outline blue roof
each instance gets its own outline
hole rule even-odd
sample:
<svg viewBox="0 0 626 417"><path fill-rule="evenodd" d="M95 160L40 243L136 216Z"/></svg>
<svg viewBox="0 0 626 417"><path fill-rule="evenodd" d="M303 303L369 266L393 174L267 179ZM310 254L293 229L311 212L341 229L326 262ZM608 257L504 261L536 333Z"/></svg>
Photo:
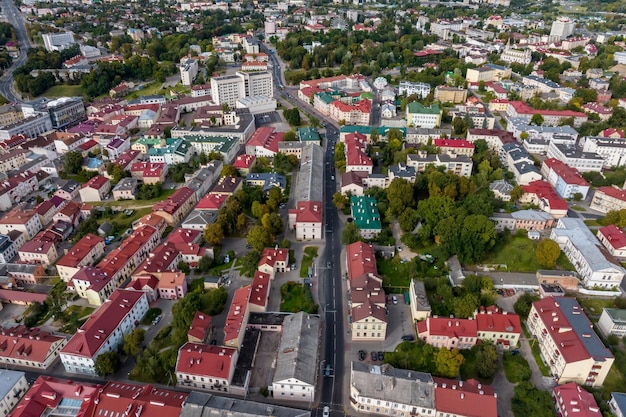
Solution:
<svg viewBox="0 0 626 417"><path fill-rule="evenodd" d="M620 410L622 415L626 413L626 393L612 392L611 394L616 406Z"/></svg>
<svg viewBox="0 0 626 417"><path fill-rule="evenodd" d="M580 314L582 308L575 298L556 297L555 301L559 303L560 308L587 351L594 359L607 358L613 358L612 353L605 346L594 331L592 324L585 314Z"/></svg>
<svg viewBox="0 0 626 417"><path fill-rule="evenodd" d="M87 165L88 168L93 169L97 169L101 167L103 165L103 161L99 159L95 158L89 158Z"/></svg>

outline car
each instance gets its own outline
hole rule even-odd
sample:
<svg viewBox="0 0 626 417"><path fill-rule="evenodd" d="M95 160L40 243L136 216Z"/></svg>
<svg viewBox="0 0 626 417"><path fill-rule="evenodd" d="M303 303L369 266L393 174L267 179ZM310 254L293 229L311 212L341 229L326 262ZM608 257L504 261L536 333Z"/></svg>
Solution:
<svg viewBox="0 0 626 417"><path fill-rule="evenodd" d="M335 180L335 176L333 174L331 177L331 180L335 181L333 180Z"/></svg>
<svg viewBox="0 0 626 417"><path fill-rule="evenodd" d="M402 338L403 341L407 341L410 342L414 341L414 336L412 335L403 335Z"/></svg>
<svg viewBox="0 0 626 417"><path fill-rule="evenodd" d="M152 324L154 325L158 324L161 320L162 316L160 315L159 315L153 319Z"/></svg>
<svg viewBox="0 0 626 417"><path fill-rule="evenodd" d="M332 264L329 260L327 263L327 267L329 270L332 266Z"/></svg>
<svg viewBox="0 0 626 417"><path fill-rule="evenodd" d="M370 355L371 355L371 360L375 362L376 361L378 360L377 352L373 351L372 351Z"/></svg>
<svg viewBox="0 0 626 417"><path fill-rule="evenodd" d="M392 296L392 302L395 306L396 305L398 304L398 300L397 296L393 295L395 296Z"/></svg>
<svg viewBox="0 0 626 417"><path fill-rule="evenodd" d="M518 355L519 353L520 355L520 351L516 349L515 349L511 351L511 355L514 356Z"/></svg>
<svg viewBox="0 0 626 417"><path fill-rule="evenodd" d="M401 246L397 246L397 248L398 252L402 252L402 250L403 250Z"/></svg>
<svg viewBox="0 0 626 417"><path fill-rule="evenodd" d="M362 361L366 358L366 352L363 350L359 350L358 354L359 356L359 360Z"/></svg>
<svg viewBox="0 0 626 417"><path fill-rule="evenodd" d="M384 357L384 352L380 351L378 353L378 359L379 361L383 361Z"/></svg>
<svg viewBox="0 0 626 417"><path fill-rule="evenodd" d="M329 417L329 414L330 410L328 406L325 406L323 409L323 417Z"/></svg>
<svg viewBox="0 0 626 417"><path fill-rule="evenodd" d="M327 364L325 370L325 376L327 377L331 376L331 365L329 364Z"/></svg>

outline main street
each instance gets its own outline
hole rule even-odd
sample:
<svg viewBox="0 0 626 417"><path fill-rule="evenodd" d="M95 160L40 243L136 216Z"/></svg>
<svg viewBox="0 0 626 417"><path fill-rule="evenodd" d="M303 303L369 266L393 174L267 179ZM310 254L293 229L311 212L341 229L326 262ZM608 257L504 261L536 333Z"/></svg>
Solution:
<svg viewBox="0 0 626 417"><path fill-rule="evenodd" d="M0 79L0 94L9 101L16 102L22 102L21 98L16 93L13 86L14 83L13 76L14 71L25 63L28 50L32 47L28 37L25 25L19 10L12 0L1 0L2 12L6 18L7 22L11 24L14 28L19 45L19 57L13 60L11 67L7 69Z"/></svg>

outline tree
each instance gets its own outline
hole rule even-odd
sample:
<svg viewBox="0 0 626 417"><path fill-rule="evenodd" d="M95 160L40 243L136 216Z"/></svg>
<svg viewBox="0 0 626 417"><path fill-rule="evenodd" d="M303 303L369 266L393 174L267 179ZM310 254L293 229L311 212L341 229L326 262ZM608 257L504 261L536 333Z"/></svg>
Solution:
<svg viewBox="0 0 626 417"><path fill-rule="evenodd" d="M455 348L449 350L445 348L442 348L434 353L435 365L435 373L440 376L448 378L454 378L458 376L461 366L465 360L462 354Z"/></svg>
<svg viewBox="0 0 626 417"><path fill-rule="evenodd" d="M544 123L544 119L542 115L538 113L534 113L530 121L530 124L533 125L540 126Z"/></svg>
<svg viewBox="0 0 626 417"><path fill-rule="evenodd" d="M274 235L277 235L283 232L284 226L282 219L278 213L274 212L272 213L268 213L264 214L261 220L261 224Z"/></svg>
<svg viewBox="0 0 626 417"><path fill-rule="evenodd" d="M333 203L338 210L343 210L348 206L349 206L350 202L349 198L340 192L336 192L333 196Z"/></svg>
<svg viewBox="0 0 626 417"><path fill-rule="evenodd" d="M136 328L131 332L125 335L124 335L123 351L128 355L136 356L141 352L142 344L144 340L146 331L140 328Z"/></svg>
<svg viewBox="0 0 626 417"><path fill-rule="evenodd" d="M456 135L464 135L467 129L467 124L464 119L458 116L456 117L455 117L452 123L453 128Z"/></svg>
<svg viewBox="0 0 626 417"><path fill-rule="evenodd" d="M417 224L419 217L417 211L413 208L406 208L398 217L398 222L402 231L405 233L409 233L413 231Z"/></svg>
<svg viewBox="0 0 626 417"><path fill-rule="evenodd" d="M523 141L528 139L529 137L529 136L528 132L524 131L525 132L521 132L520 137L521 140Z"/></svg>
<svg viewBox="0 0 626 417"><path fill-rule="evenodd" d="M198 262L197 270L202 273L205 273L210 271L210 270L213 266L213 260L212 258L207 256L203 256Z"/></svg>
<svg viewBox="0 0 626 417"><path fill-rule="evenodd" d="M511 402L512 411L515 417L529 416L538 417L554 417L555 413L552 398L549 392L537 389L531 381L524 381L517 384L514 389L514 396Z"/></svg>
<svg viewBox="0 0 626 417"><path fill-rule="evenodd" d="M484 341L471 349L475 350L476 364L476 371L479 377L486 379L492 379L497 369L497 350L495 345L488 341Z"/></svg>
<svg viewBox="0 0 626 417"><path fill-rule="evenodd" d="M258 266L258 264L261 258L261 251L252 250L247 253L242 257L238 258L238 267L241 266L240 270L240 274L247 277L253 277Z"/></svg>
<svg viewBox="0 0 626 417"><path fill-rule="evenodd" d="M68 151L64 156L63 164L65 173L69 175L73 175L77 174L81 171L82 167L83 157L81 153L76 151Z"/></svg>
<svg viewBox="0 0 626 417"><path fill-rule="evenodd" d="M236 168L234 166L227 164L225 164L222 169L221 173L221 177L231 176L234 177L238 176L238 172Z"/></svg>
<svg viewBox="0 0 626 417"><path fill-rule="evenodd" d="M559 257L561 252L559 245L554 240L550 239L542 239L538 244L535 250L535 255L538 262L542 267L547 268L554 268L555 264Z"/></svg>
<svg viewBox="0 0 626 417"><path fill-rule="evenodd" d="M539 297L534 295L530 293L525 292L517 300L514 305L514 310L516 314L520 316L521 319L526 319L530 311L532 303L539 300Z"/></svg>
<svg viewBox="0 0 626 417"><path fill-rule="evenodd" d="M211 246L220 245L223 240L225 236L224 231L222 226L220 222L216 222L207 225L204 230L203 236L206 242Z"/></svg>
<svg viewBox="0 0 626 417"><path fill-rule="evenodd" d="M520 199L524 194L525 192L523 187L518 185L517 185L515 186L514 186L510 193L511 199L511 200L516 201Z"/></svg>
<svg viewBox="0 0 626 417"><path fill-rule="evenodd" d="M271 246L274 240L274 237L270 231L266 228L258 225L251 228L248 233L247 238L247 242L255 251L261 252L266 247Z"/></svg>
<svg viewBox="0 0 626 417"><path fill-rule="evenodd" d="M296 133L294 130L290 130L286 132L285 132L283 137L284 141L296 141L297 139Z"/></svg>
<svg viewBox="0 0 626 417"><path fill-rule="evenodd" d="M411 183L404 179L400 178L394 178L387 190L387 197L389 205L388 208L388 213L393 216L398 216L404 212L406 208L412 208L416 205L413 196L413 187Z"/></svg>
<svg viewBox="0 0 626 417"><path fill-rule="evenodd" d="M357 225L353 222L348 222L345 226L342 232L341 241L342 245L348 245L352 243L356 242L362 239L360 232L360 230Z"/></svg>
<svg viewBox="0 0 626 417"><path fill-rule="evenodd" d="M94 365L95 371L99 376L104 377L114 374L117 370L120 364L119 358L117 353L113 351L108 351L110 352L105 352L97 356Z"/></svg>
<svg viewBox="0 0 626 417"><path fill-rule="evenodd" d="M292 126L300 126L301 124L301 118L299 110L296 108L291 108L293 109L288 109L283 111L283 114L287 122Z"/></svg>
<svg viewBox="0 0 626 417"><path fill-rule="evenodd" d="M453 310L455 318L465 319L473 316L474 312L476 311L480 304L478 296L474 294L468 293L463 296L454 299L453 304Z"/></svg>

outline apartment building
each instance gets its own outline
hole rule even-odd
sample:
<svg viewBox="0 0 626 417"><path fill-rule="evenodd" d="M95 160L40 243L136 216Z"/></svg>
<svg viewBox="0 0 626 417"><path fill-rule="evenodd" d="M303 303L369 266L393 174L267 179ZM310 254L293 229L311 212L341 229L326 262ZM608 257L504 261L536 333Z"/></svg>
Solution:
<svg viewBox="0 0 626 417"><path fill-rule="evenodd" d="M592 209L603 213L607 213L610 211L617 211L626 208L626 191L617 187L604 186L595 190L590 207Z"/></svg>
<svg viewBox="0 0 626 417"><path fill-rule="evenodd" d="M28 328L23 325L9 327L3 327L0 331L0 364L7 368L16 366L32 368L42 371L47 370L57 360L60 350L66 345L66 338L59 336L55 336L44 330L37 328Z"/></svg>
<svg viewBox="0 0 626 417"><path fill-rule="evenodd" d="M237 349L228 347L194 343L185 343L179 350L175 369L176 375L177 385L181 387L206 391L221 392L229 392L230 383L234 374L236 364L239 356Z"/></svg>

